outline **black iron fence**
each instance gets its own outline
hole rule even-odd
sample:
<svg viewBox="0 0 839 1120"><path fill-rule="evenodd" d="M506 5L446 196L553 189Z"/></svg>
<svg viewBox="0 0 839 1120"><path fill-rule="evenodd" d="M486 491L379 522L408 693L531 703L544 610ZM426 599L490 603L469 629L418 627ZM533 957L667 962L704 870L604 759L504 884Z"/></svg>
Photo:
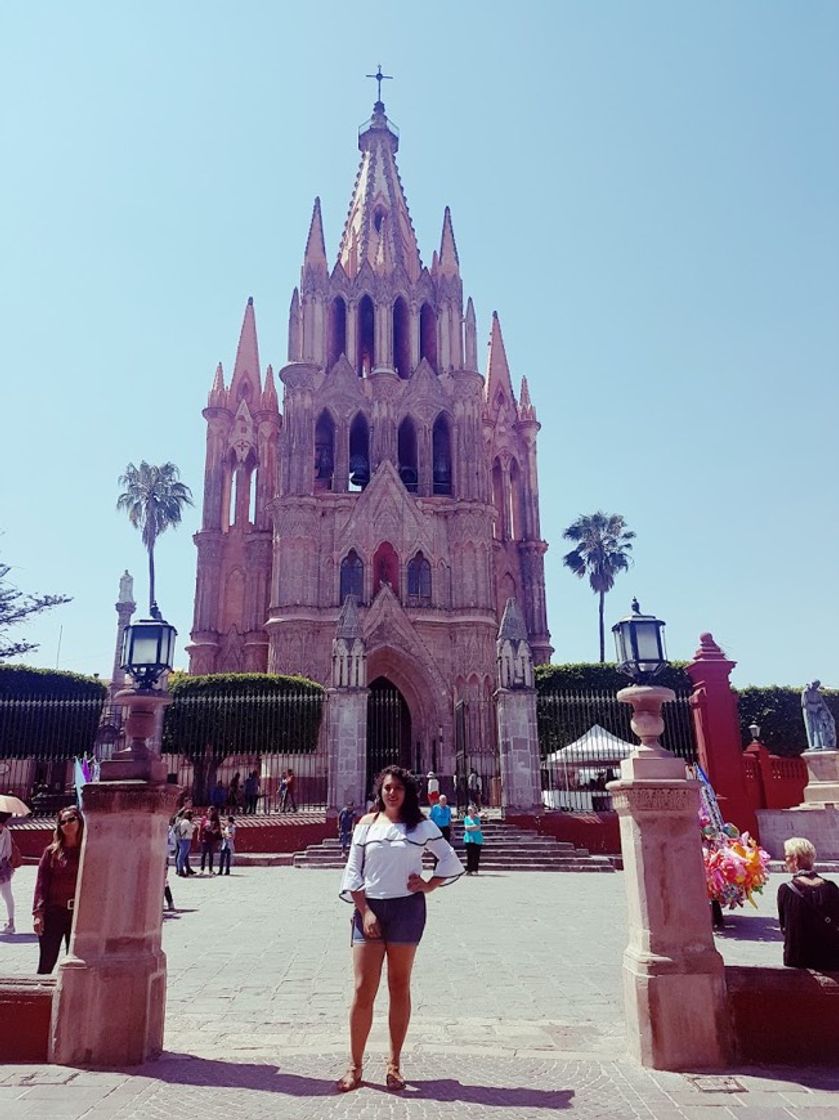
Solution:
<svg viewBox="0 0 839 1120"><path fill-rule="evenodd" d="M499 807L501 803L500 761L497 743L497 732L494 701L488 698L457 701L455 708L455 798L458 809L464 810L470 801L476 801L480 808Z"/></svg>
<svg viewBox="0 0 839 1120"><path fill-rule="evenodd" d="M161 751L169 769L170 780L188 789L196 805L212 803L250 813L321 809L326 806L327 786L326 754L319 746L323 706L323 692L303 689L275 694L229 694L219 691L174 697L164 716Z"/></svg>
<svg viewBox="0 0 839 1120"><path fill-rule="evenodd" d="M73 760L77 757L101 755L102 744L107 742L110 750L120 739L122 723L121 710L105 704L102 696L73 697L41 695L26 697L0 697L0 792L10 793L26 801L36 813L51 813L74 798L73 779Z"/></svg>
<svg viewBox="0 0 839 1120"><path fill-rule="evenodd" d="M563 690L538 694L537 703L543 804L549 808L578 812L611 810L611 798L606 789L606 784L618 777L621 762L638 742L630 727L631 707L618 701L614 692ZM685 692L663 706L665 730L661 740L663 746L689 763L696 762L696 741L689 694Z"/></svg>

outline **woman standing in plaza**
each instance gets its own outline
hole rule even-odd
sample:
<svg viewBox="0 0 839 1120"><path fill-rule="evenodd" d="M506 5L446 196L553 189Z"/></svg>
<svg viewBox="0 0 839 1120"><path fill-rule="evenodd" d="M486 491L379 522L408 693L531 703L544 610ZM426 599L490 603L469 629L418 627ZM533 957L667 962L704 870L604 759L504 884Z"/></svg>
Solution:
<svg viewBox="0 0 839 1120"><path fill-rule="evenodd" d="M11 817L11 813L0 813L0 893L5 903L7 914L7 921L2 931L5 935L15 934L15 908L12 887L12 879L15 869L12 863L13 848L11 832L7 823Z"/></svg>
<svg viewBox="0 0 839 1120"><path fill-rule="evenodd" d="M400 1068L402 1048L410 1020L411 1006L410 980L415 954L424 929L426 917L425 895L461 876L463 869L457 856L434 823L426 819L420 809L417 786L409 771L390 765L378 775L374 788L374 811L365 815L355 829L341 887L341 898L354 904L351 931L354 983L354 995L350 1012L350 1065L336 1087L344 1093L361 1085L363 1059L385 956L388 963L390 1054L386 1069L386 1087L397 1092L406 1087ZM422 853L427 848L438 860L431 879L422 878Z"/></svg>
<svg viewBox="0 0 839 1120"><path fill-rule="evenodd" d="M79 865L79 858L84 826L80 811L73 806L59 812L53 841L45 850L39 863L33 905L34 932L39 936L40 948L38 974L50 974L57 961L62 939L68 949L71 929Z"/></svg>
<svg viewBox="0 0 839 1120"><path fill-rule="evenodd" d="M477 875L479 867L483 838L479 813L475 804L470 804L463 821L464 835L464 842L466 850L467 862L466 875Z"/></svg>
<svg viewBox="0 0 839 1120"><path fill-rule="evenodd" d="M205 859L209 865L208 869L211 876L213 875L213 858L219 847L222 837L222 831L218 808L210 806L206 815L202 820L200 826L201 856L201 874L205 871Z"/></svg>

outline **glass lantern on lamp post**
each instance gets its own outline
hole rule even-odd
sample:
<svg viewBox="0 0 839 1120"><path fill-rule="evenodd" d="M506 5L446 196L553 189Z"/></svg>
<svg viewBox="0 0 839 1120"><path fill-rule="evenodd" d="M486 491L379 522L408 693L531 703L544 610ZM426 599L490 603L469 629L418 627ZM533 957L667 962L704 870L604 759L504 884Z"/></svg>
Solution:
<svg viewBox="0 0 839 1120"><path fill-rule="evenodd" d="M642 614L637 599L632 599L632 614L617 622L612 628L616 644L618 669L639 685L650 684L668 665L664 640L665 623L654 616Z"/></svg>
<svg viewBox="0 0 839 1120"><path fill-rule="evenodd" d="M161 618L141 621L126 627L123 639L121 667L131 675L138 691L145 692L153 690L164 672L172 669L175 641L177 633L176 629Z"/></svg>

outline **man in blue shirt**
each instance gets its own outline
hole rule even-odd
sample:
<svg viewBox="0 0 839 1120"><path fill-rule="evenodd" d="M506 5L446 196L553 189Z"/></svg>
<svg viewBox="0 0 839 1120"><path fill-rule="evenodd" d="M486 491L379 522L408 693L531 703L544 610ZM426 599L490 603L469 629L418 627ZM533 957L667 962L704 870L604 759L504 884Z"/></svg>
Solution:
<svg viewBox="0 0 839 1120"><path fill-rule="evenodd" d="M451 828L452 812L447 802L447 798L445 794L441 794L438 801L432 807L430 813L430 818L439 828L447 842L451 843Z"/></svg>

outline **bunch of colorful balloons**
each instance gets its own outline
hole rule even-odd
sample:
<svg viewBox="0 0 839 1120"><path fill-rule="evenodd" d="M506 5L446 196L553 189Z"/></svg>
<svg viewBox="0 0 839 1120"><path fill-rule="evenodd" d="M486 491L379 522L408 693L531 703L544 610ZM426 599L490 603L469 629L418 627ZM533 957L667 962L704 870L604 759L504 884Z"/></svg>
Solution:
<svg viewBox="0 0 839 1120"><path fill-rule="evenodd" d="M758 845L748 832L740 833L736 826L726 822L721 829L713 823L703 808L700 812L700 822L702 833L702 846L708 898L719 902L721 906L730 909L743 906L747 900L756 907L753 895L761 893L768 878L769 854Z"/></svg>

